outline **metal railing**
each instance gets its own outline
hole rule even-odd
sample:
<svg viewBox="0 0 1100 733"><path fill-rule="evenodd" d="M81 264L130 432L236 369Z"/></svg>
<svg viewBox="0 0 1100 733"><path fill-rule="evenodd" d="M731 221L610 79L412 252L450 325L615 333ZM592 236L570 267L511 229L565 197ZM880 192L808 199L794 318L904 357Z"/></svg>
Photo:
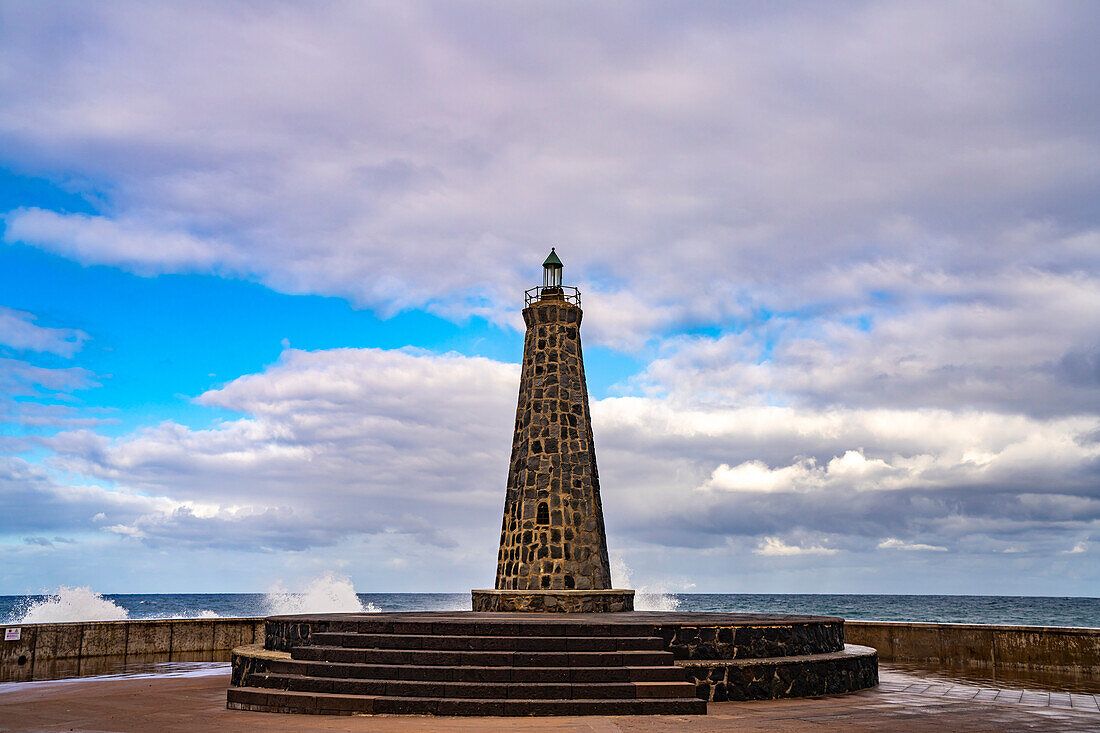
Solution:
<svg viewBox="0 0 1100 733"><path fill-rule="evenodd" d="M578 288L570 286L538 286L525 291L525 307L541 301L562 301L573 304L579 307L581 305L580 292Z"/></svg>

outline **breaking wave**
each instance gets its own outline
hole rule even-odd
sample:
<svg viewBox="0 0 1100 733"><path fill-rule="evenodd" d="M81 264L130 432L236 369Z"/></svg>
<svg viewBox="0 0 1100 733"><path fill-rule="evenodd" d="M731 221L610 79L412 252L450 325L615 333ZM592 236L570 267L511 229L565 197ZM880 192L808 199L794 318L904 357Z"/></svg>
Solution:
<svg viewBox="0 0 1100 733"><path fill-rule="evenodd" d="M37 599L30 599L21 611L17 610L14 619L14 623L51 623L85 621L105 621L124 620L130 618L127 610L86 586L73 588L61 585L56 592Z"/></svg>
<svg viewBox="0 0 1100 733"><path fill-rule="evenodd" d="M372 603L363 603L358 597L350 579L330 572L312 581L303 592L293 593L284 589L281 582L277 582L274 588L265 595L263 605L267 615L280 615L310 613L334 613L357 612L377 613L381 610Z"/></svg>
<svg viewBox="0 0 1100 733"><path fill-rule="evenodd" d="M659 588L651 588L645 585L634 586L635 594L634 606L636 611L676 611L681 604L681 600ZM632 588L632 570L620 556L612 556L611 561L611 569L614 587L628 589Z"/></svg>

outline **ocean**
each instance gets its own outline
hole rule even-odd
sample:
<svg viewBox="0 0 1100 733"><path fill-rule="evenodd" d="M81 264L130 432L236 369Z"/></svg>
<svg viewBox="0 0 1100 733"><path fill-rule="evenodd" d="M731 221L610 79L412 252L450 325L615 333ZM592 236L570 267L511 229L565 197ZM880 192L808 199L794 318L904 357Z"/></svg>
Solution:
<svg viewBox="0 0 1100 733"><path fill-rule="evenodd" d="M305 593L137 594L98 594L87 588L62 588L54 594L35 596L0 596L0 624L124 619L254 617L285 613L370 611L470 610L470 593L355 593L349 582L329 578L311 586ZM927 595L679 594L639 594L635 602L638 610L789 613L831 615L857 620L1024 625L1075 627L1100 627L1100 598Z"/></svg>

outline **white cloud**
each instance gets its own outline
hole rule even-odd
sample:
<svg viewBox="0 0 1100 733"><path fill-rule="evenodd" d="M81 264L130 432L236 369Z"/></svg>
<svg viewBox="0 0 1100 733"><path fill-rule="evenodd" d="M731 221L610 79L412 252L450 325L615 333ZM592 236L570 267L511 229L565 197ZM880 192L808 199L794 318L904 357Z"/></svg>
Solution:
<svg viewBox="0 0 1100 733"><path fill-rule="evenodd" d="M97 375L82 367L52 367L40 366L26 360L0 356L0 425L13 426L16 437L28 429L89 427L103 423L103 419L94 412L76 410L75 392L99 386ZM63 348L55 343L56 348Z"/></svg>
<svg viewBox="0 0 1100 733"><path fill-rule="evenodd" d="M892 549L910 551L947 551L946 547L932 545L920 543L909 543L896 538L888 538L876 545L880 549Z"/></svg>
<svg viewBox="0 0 1100 733"><path fill-rule="evenodd" d="M885 489L902 485L914 485L914 471L898 470L880 459L867 460L860 450L848 450L843 455L832 458L826 465L818 467L814 459L803 459L794 464L773 470L759 460L747 461L732 468L726 464L719 465L700 489L707 490L762 492L819 490L830 485L841 484L850 489ZM921 456L915 461L906 462L919 466L929 462L927 457ZM897 481L900 473L903 481Z"/></svg>
<svg viewBox="0 0 1100 733"><path fill-rule="evenodd" d="M134 527L126 525L113 525L102 528L105 531L133 538L142 539L146 537L145 533Z"/></svg>
<svg viewBox="0 0 1100 733"><path fill-rule="evenodd" d="M717 489L727 491L744 491L755 492L790 491L802 488L815 481L813 462L809 460L775 470L771 469L761 461L755 460L742 463L732 468L726 464L719 465L713 472L709 481L703 485L702 489Z"/></svg>
<svg viewBox="0 0 1100 733"><path fill-rule="evenodd" d="M0 427L6 433L14 433L14 437L7 435L0 437L0 448L14 454L27 449L34 441L25 432L35 433L43 428L90 427L104 422L102 418L93 414L81 413L75 406L74 392L98 386L97 376L85 368L46 366L36 364L45 354L71 359L83 346L90 336L79 329L50 327L37 325L37 315L0 305Z"/></svg>
<svg viewBox="0 0 1100 733"><path fill-rule="evenodd" d="M84 263L120 265L142 273L153 273L166 270L187 271L224 261L216 242L204 242L191 235L139 221L119 221L100 216L65 214L35 208L14 210L6 216L5 238L9 241L33 241L45 248Z"/></svg>
<svg viewBox="0 0 1100 733"><path fill-rule="evenodd" d="M795 545L789 545L776 537L765 537L753 552L758 555L783 557L805 555L834 555L838 550L817 545L803 547Z"/></svg>
<svg viewBox="0 0 1100 733"><path fill-rule="evenodd" d="M81 348L88 335L77 329L62 329L39 326L34 323L37 318L32 314L11 309L0 305L0 344L19 350L51 353L64 357L70 357Z"/></svg>

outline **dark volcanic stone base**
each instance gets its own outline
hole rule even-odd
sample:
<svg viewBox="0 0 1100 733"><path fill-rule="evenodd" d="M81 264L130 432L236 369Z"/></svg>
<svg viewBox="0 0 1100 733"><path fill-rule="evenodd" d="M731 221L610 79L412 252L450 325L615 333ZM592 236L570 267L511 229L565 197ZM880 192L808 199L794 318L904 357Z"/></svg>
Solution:
<svg viewBox="0 0 1100 733"><path fill-rule="evenodd" d="M631 626L661 638L676 660L740 659L766 657L781 657L837 652L844 648L843 619L832 617L776 614L633 612L602 614L527 614L462 612L369 613L273 616L265 620L265 649L289 652L294 646L311 644L312 634L329 632L392 633L407 634L423 628L455 634L471 633L478 626L495 628L503 623L516 634L531 633L523 629L550 625L570 630L569 636L587 636L607 634L610 627Z"/></svg>
<svg viewBox="0 0 1100 733"><path fill-rule="evenodd" d="M760 700L844 693L877 685L877 654L874 649L843 644L843 619L832 617L755 614L632 612L605 613L457 612L304 615L267 618L265 648L255 645L234 650L232 683L226 703L236 709L329 714L549 715L704 714L708 701ZM487 591L483 598L500 598L502 593Z"/></svg>
<svg viewBox="0 0 1100 733"><path fill-rule="evenodd" d="M877 652L871 648L847 644L842 651L837 653L764 659L697 661L678 661L677 665L684 670L688 681L695 684L697 697L713 702L781 699L845 693L872 687L878 684Z"/></svg>
<svg viewBox="0 0 1100 733"><path fill-rule="evenodd" d="M599 590L472 590L472 607L474 612L583 613L609 613L630 612L634 610L634 590L608 589Z"/></svg>
<svg viewBox="0 0 1100 733"><path fill-rule="evenodd" d="M842 619L815 617L753 617L731 618L726 614L674 614L680 617L672 623L655 625L654 633L664 639L666 647L679 660L723 660L772 657L790 657L843 651L844 645L844 628Z"/></svg>

